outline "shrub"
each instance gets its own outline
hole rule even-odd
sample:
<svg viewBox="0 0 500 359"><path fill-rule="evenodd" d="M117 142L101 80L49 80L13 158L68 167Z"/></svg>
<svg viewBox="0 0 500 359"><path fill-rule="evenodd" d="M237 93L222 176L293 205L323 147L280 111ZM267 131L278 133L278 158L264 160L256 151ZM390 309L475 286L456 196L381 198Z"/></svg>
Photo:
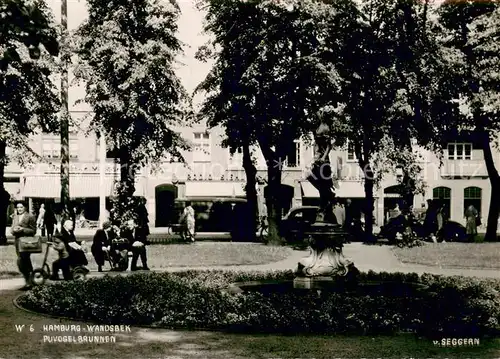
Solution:
<svg viewBox="0 0 500 359"><path fill-rule="evenodd" d="M432 336L476 336L500 333L500 282L495 280L482 280L471 278L395 273L360 273L359 282L388 282L403 285L407 283L425 284L428 288L424 291L418 291L412 296L369 296L360 292L337 293L311 290L274 293L247 292L240 294L231 294L223 290L232 282L260 280L293 280L293 271L255 272L208 271L189 271L176 273L154 273L95 278L82 282L65 282L37 288L20 298L20 304L27 308L44 313L106 323L146 325L173 328L181 327L241 331L295 333L323 333L382 334L398 332L417 332Z"/></svg>

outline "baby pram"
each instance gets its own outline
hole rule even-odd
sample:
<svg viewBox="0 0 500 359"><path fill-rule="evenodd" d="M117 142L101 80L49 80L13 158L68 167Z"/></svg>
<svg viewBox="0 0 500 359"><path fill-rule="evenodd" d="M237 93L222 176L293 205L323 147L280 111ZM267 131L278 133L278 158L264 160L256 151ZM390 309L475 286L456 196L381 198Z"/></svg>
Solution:
<svg viewBox="0 0 500 359"><path fill-rule="evenodd" d="M71 271L71 278L74 280L84 280L89 272L89 270L85 267L88 263L85 254L83 250L75 250L70 257L71 263L70 269ZM30 281L33 286L43 285L46 281L51 275L51 268L47 262L49 250L52 246L54 242L47 242L46 250L44 256L43 262L41 267L34 269L30 276ZM82 242L82 246L84 246L86 242Z"/></svg>
<svg viewBox="0 0 500 359"><path fill-rule="evenodd" d="M128 260L129 245L128 240L121 238L111 240L111 244L109 247L109 251L107 251L107 257L110 264L112 270L119 271L123 271L127 270L128 266Z"/></svg>

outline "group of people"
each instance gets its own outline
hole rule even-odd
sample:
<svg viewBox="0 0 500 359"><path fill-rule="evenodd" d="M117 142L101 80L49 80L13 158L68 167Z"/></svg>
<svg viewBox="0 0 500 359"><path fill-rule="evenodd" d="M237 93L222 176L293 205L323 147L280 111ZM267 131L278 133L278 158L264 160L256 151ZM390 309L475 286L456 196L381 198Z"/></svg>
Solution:
<svg viewBox="0 0 500 359"><path fill-rule="evenodd" d="M440 241L444 241L449 235L449 230L445 228L448 221L448 211L446 205L440 201L429 199L427 202L427 208L424 215L422 225L419 225L420 221L413 211L412 206L405 206L402 211L397 204L390 219L388 225L392 224L393 227L401 222L400 226L404 226L410 230L417 228L418 230L417 234L431 239L435 242ZM478 210L473 205L469 205L465 211L464 215L466 220L465 232L469 241L473 241L478 232L477 228L481 223ZM455 225L451 231L457 230Z"/></svg>
<svg viewBox="0 0 500 359"><path fill-rule="evenodd" d="M430 199L427 202L427 209L424 221L424 227L427 233L429 233L435 237L439 235L442 231L447 218L446 210L444 204ZM482 223L479 215L479 211L471 204L466 209L464 215L466 223L465 230L469 241L472 242L478 233L477 228Z"/></svg>
<svg viewBox="0 0 500 359"><path fill-rule="evenodd" d="M15 238L15 246L17 257L17 265L25 280L26 284L22 289L30 289L30 278L34 268L31 259L32 252L22 250L20 244L21 238L35 238L38 233L44 235L42 228L46 231L48 242L52 244L52 248L57 251L58 257L52 264L51 280L58 280L60 270L65 280L72 279L71 269L77 267L85 267L89 264L85 253L84 242L77 239L74 233L75 219L68 219L59 224L56 216L50 209L46 209L44 205L41 206L38 219L27 211L27 205L19 200L15 205L15 211L11 228L11 232ZM135 220L129 220L124 230L120 231L107 222L95 233L91 247L91 251L101 272L107 259L112 263L118 263L112 260L114 253L113 239L120 239L126 251L126 268L128 268L128 252L132 251L131 271L138 270L137 263L140 257L142 264L142 269L149 270L147 263L146 246L148 242L147 237L149 233L147 222L142 225L137 225Z"/></svg>
<svg viewBox="0 0 500 359"><path fill-rule="evenodd" d="M150 242L146 239L150 232L143 226L137 226L135 220L131 219L127 222L125 230L120 230L109 222L105 222L102 229L98 229L95 233L91 247L92 254L98 266L98 271L102 272L104 265L108 259L112 265L112 270L123 268L120 264L125 259L128 268L128 252L132 251L131 271L139 270L137 264L140 257L143 270L149 270L147 263L147 256L146 247Z"/></svg>
<svg viewBox="0 0 500 359"><path fill-rule="evenodd" d="M57 224L60 223L61 217L60 213L55 212L50 205L46 205L42 203L39 210L37 220L37 228L41 233L43 237L47 236L48 239L52 238ZM75 228L83 228L85 223L87 222L83 210L79 211L75 206L71 212L70 210L70 216Z"/></svg>

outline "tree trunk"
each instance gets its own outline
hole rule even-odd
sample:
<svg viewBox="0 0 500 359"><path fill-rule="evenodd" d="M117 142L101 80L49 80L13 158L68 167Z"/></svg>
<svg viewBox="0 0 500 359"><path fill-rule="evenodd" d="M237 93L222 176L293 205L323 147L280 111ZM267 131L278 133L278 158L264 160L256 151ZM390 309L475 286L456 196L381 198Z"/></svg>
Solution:
<svg viewBox="0 0 500 359"><path fill-rule="evenodd" d="M62 67L61 74L61 87L60 91L61 103L60 133L61 141L61 167L60 172L61 192L62 224L66 219L71 219L70 210L70 197L69 188L70 184L69 161L69 116L68 93L68 60L67 55L63 54L61 56ZM63 0L61 3L61 24L63 31L63 37L67 37L67 31L68 27L67 20L67 0Z"/></svg>
<svg viewBox="0 0 500 359"><path fill-rule="evenodd" d="M416 190L415 183L414 179L409 175L407 171L404 171L403 180L403 191L402 196L404 203L405 201L405 206L404 210L407 211L414 204L415 190Z"/></svg>
<svg viewBox="0 0 500 359"><path fill-rule="evenodd" d="M485 238L485 241L497 241L498 239L497 233L498 225L498 219L500 215L500 205L499 207L500 199L500 178L494 179L490 178L491 188L491 193L489 210L487 222L487 226Z"/></svg>
<svg viewBox="0 0 500 359"><path fill-rule="evenodd" d="M0 141L0 245L4 245L7 243L6 232L7 218L8 212L7 214L9 203L10 197L6 191L4 187L4 176L6 161L6 144L4 141Z"/></svg>
<svg viewBox="0 0 500 359"><path fill-rule="evenodd" d="M372 168L369 164L365 164L363 168L364 176L364 185L366 201L365 202L365 242L374 242L375 240L373 233L373 225L374 217L373 213L374 209L374 176Z"/></svg>
<svg viewBox="0 0 500 359"><path fill-rule="evenodd" d="M269 224L268 233L268 244L281 244L282 240L279 233L279 228L281 221L281 206L279 193L281 193L281 181L282 169L274 161L268 164L268 183L266 197L266 202L268 213L268 220ZM282 163L282 159L277 159L278 163Z"/></svg>
<svg viewBox="0 0 500 359"><path fill-rule="evenodd" d="M112 212L112 223L122 227L130 219L138 220L137 215L138 202L133 196L135 189L135 178L136 172L135 167L131 160L129 153L127 149L121 149L119 157L120 159L120 182L117 188L117 194Z"/></svg>
<svg viewBox="0 0 500 359"><path fill-rule="evenodd" d="M500 213L500 176L496 168L490 145L490 137L488 133L484 133L482 137L482 146L485 162L485 163L490 181L491 189L491 194L489 210L487 222L487 228L485 237L485 241L496 241L497 237L498 221Z"/></svg>
<svg viewBox="0 0 500 359"><path fill-rule="evenodd" d="M249 224L248 233L246 233L246 240L252 241L256 241L257 221L257 199L256 180L257 170L252 160L250 151L250 147L247 143L243 147L243 167L245 171L246 177L246 195L247 201L248 211L252 218L248 222Z"/></svg>

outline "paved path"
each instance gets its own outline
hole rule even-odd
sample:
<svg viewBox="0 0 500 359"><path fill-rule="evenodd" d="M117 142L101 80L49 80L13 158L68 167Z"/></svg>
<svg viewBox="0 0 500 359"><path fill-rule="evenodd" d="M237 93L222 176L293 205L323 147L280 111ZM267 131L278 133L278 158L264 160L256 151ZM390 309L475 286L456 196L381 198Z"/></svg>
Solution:
<svg viewBox="0 0 500 359"><path fill-rule="evenodd" d="M392 272L415 273L420 274L427 273L439 275L453 276L457 275L471 277L494 278L500 279L500 270L472 269L448 268L434 267L415 264L409 264L400 262L389 246L367 246L360 243L353 243L345 246L344 254L355 262L356 267L362 271L367 271L372 270L376 272Z"/></svg>
<svg viewBox="0 0 500 359"><path fill-rule="evenodd" d="M361 243L351 243L344 246L344 253L346 257L350 258L361 271L390 272L416 273L420 274L427 273L451 276L456 275L473 277L492 278L500 278L500 270L461 269L433 267L422 265L401 263L395 256L390 247L386 246L368 246ZM172 272L188 270L210 270L257 271L282 270L295 269L299 260L303 257L308 255L308 251L299 251L295 250L287 259L277 262L260 265L222 266L182 267L173 267L158 269L154 271L161 272ZM24 282L22 278L0 279L0 290L12 290L22 287ZM99 277L110 273L106 272L101 273L93 272L88 276L93 277ZM122 274L124 272L112 273L112 275L116 275Z"/></svg>

